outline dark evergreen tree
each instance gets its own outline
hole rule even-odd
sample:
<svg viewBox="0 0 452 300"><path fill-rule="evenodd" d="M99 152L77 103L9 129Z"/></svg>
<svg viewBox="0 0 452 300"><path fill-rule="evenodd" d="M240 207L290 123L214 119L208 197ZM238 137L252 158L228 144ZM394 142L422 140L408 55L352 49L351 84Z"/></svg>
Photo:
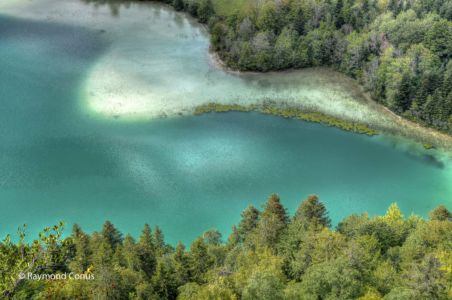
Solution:
<svg viewBox="0 0 452 300"><path fill-rule="evenodd" d="M214 15L214 10L213 5L211 0L200 0L199 3L199 5L197 10L197 14L198 20L202 23L207 23L210 18L210 17Z"/></svg>
<svg viewBox="0 0 452 300"><path fill-rule="evenodd" d="M337 28L340 28L345 24L342 11L344 6L343 0L337 0L334 13L336 20L335 24Z"/></svg>
<svg viewBox="0 0 452 300"><path fill-rule="evenodd" d="M112 250L115 250L118 245L122 242L122 235L114 226L110 221L106 221L103 226L102 233L102 235L105 240L110 246Z"/></svg>
<svg viewBox="0 0 452 300"><path fill-rule="evenodd" d="M301 8L297 8L294 13L294 17L293 26L294 30L296 30L299 35L303 35L304 34L304 30L305 24L306 23L305 18L303 14L303 10Z"/></svg>
<svg viewBox="0 0 452 300"><path fill-rule="evenodd" d="M193 281L200 283L204 283L206 279L205 274L208 270L213 264L213 258L209 255L207 246L204 242L203 238L200 237L193 242L190 248L190 275Z"/></svg>
<svg viewBox="0 0 452 300"><path fill-rule="evenodd" d="M181 286L190 281L190 259L188 255L185 250L185 246L181 243L179 242L176 247L174 255L175 265L175 269L177 280L179 284L179 286Z"/></svg>
<svg viewBox="0 0 452 300"><path fill-rule="evenodd" d="M83 232L81 228L75 223L73 227L72 234L73 242L75 246L75 256L72 261L70 265L70 269L75 272L82 273L86 271L89 266L89 258L90 254L89 243L89 236Z"/></svg>
<svg viewBox="0 0 452 300"><path fill-rule="evenodd" d="M155 228L154 235L155 251L156 256L159 257L166 253L166 246L164 240L164 236L162 230L161 231L160 227L156 226Z"/></svg>
<svg viewBox="0 0 452 300"><path fill-rule="evenodd" d="M161 257L158 261L156 272L152 279L152 284L154 292L158 295L158 299L167 300L172 300L177 298L178 290L177 292L178 284L176 270L173 260L169 257Z"/></svg>
<svg viewBox="0 0 452 300"><path fill-rule="evenodd" d="M156 263L155 246L153 240L152 232L150 226L147 224L145 224L139 242L137 246L137 254L141 264L141 268L148 277L150 277L154 274L156 267L157 261Z"/></svg>
<svg viewBox="0 0 452 300"><path fill-rule="evenodd" d="M326 208L316 195L310 195L307 199L303 201L297 210L293 220L299 221L306 225L305 228L312 225L317 226L328 227L331 225L331 221L328 215Z"/></svg>
<svg viewBox="0 0 452 300"><path fill-rule="evenodd" d="M258 229L259 241L261 245L266 246L272 248L276 245L281 235L287 224L288 220L286 209L281 204L279 196L275 194L271 195L266 204L260 220L258 224Z"/></svg>
<svg viewBox="0 0 452 300"><path fill-rule="evenodd" d="M173 7L174 7L176 11L180 11L184 9L184 4L183 0L174 0L173 3Z"/></svg>
<svg viewBox="0 0 452 300"><path fill-rule="evenodd" d="M253 231L256 228L259 221L259 217L260 213L259 212L254 206L250 205L240 214L242 218L239 224L238 229L239 239L243 242L249 233Z"/></svg>

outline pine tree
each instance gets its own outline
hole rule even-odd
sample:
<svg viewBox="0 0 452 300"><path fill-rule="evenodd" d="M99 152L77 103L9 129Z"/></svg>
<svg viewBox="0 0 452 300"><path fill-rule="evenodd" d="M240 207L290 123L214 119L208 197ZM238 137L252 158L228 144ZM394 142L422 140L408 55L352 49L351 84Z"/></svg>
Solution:
<svg viewBox="0 0 452 300"><path fill-rule="evenodd" d="M319 226L324 227L328 227L331 225L331 221L328 215L326 208L316 195L310 195L307 199L303 201L297 210L293 220L296 221L302 222L305 228L312 227L317 227Z"/></svg>
<svg viewBox="0 0 452 300"><path fill-rule="evenodd" d="M254 230L257 226L259 221L259 217L260 213L259 212L254 206L250 205L244 210L241 214L242 219L241 220L238 227L238 232L240 241L243 242L246 238L248 234Z"/></svg>
<svg viewBox="0 0 452 300"><path fill-rule="evenodd" d="M75 246L75 256L72 261L70 265L70 269L75 272L79 273L83 273L88 269L89 265L89 258L90 254L89 247L89 236L83 232L83 230L75 223L73 227L72 234L73 242Z"/></svg>
<svg viewBox="0 0 452 300"><path fill-rule="evenodd" d="M199 6L197 10L197 14L199 22L203 23L207 23L209 19L213 14L214 16L214 10L213 5L211 0L200 0L199 2Z"/></svg>
<svg viewBox="0 0 452 300"><path fill-rule="evenodd" d="M184 9L184 4L183 0L174 0L173 3L173 7L174 7L176 11L180 11Z"/></svg>
<svg viewBox="0 0 452 300"><path fill-rule="evenodd" d="M123 266L131 270L137 271L141 269L141 263L140 258L138 255L137 246L134 239L133 238L129 233L125 238L121 246L118 247L116 252L120 252L120 254Z"/></svg>
<svg viewBox="0 0 452 300"><path fill-rule="evenodd" d="M179 242L176 247L174 255L176 274L178 280L179 286L181 286L190 281L190 277L189 273L190 269L190 263L189 258L186 252L185 251L185 246L180 242Z"/></svg>
<svg viewBox="0 0 452 300"><path fill-rule="evenodd" d="M137 252L141 267L141 269L149 278L154 274L156 267L155 246L153 240L151 228L148 224L145 224L139 242L137 246Z"/></svg>
<svg viewBox="0 0 452 300"><path fill-rule="evenodd" d="M109 221L106 221L103 226L102 235L103 237L110 246L113 251L114 251L119 244L121 244L122 240L122 235L120 231L115 228L113 224Z"/></svg>
<svg viewBox="0 0 452 300"><path fill-rule="evenodd" d="M343 9L344 3L343 5L343 0L337 0L334 13L336 20L335 24L337 28L340 28L345 24L342 11Z"/></svg>
<svg viewBox="0 0 452 300"><path fill-rule="evenodd" d="M297 31L299 35L303 35L306 21L304 16L303 11L301 8L297 8L294 13L293 29Z"/></svg>
<svg viewBox="0 0 452 300"><path fill-rule="evenodd" d="M166 246L164 240L164 236L162 231L159 226L156 226L154 232L154 240L153 238L155 245L155 253L157 257L159 257L166 253Z"/></svg>
<svg viewBox="0 0 452 300"><path fill-rule="evenodd" d="M393 109L400 112L403 112L410 108L412 100L411 95L413 94L411 93L412 85L411 80L409 75L407 74L403 74L402 77L397 93L394 99L394 105Z"/></svg>
<svg viewBox="0 0 452 300"><path fill-rule="evenodd" d="M429 216L431 220L444 221L452 221L452 214L445 206L441 205L439 206L430 212Z"/></svg>
<svg viewBox="0 0 452 300"><path fill-rule="evenodd" d="M174 260L166 256L159 259L157 266L156 272L152 279L152 283L154 290L157 294L159 299L165 300L168 299L177 299L178 290L177 292L178 284L176 270Z"/></svg>
<svg viewBox="0 0 452 300"><path fill-rule="evenodd" d="M150 224L145 224L141 234L140 236L139 243L147 246L153 249L155 248L152 231L150 226L148 225Z"/></svg>
<svg viewBox="0 0 452 300"><path fill-rule="evenodd" d="M213 261L209 254L208 255L208 250L207 246L204 242L203 238L200 237L193 242L190 248L190 273L192 280L198 283L204 283L205 279L204 275L209 269L213 265Z"/></svg>
<svg viewBox="0 0 452 300"><path fill-rule="evenodd" d="M279 196L275 194L271 195L266 204L260 220L258 226L259 241L261 245L273 248L275 247L279 239L282 232L286 226L288 221L288 217L285 209L280 202Z"/></svg>

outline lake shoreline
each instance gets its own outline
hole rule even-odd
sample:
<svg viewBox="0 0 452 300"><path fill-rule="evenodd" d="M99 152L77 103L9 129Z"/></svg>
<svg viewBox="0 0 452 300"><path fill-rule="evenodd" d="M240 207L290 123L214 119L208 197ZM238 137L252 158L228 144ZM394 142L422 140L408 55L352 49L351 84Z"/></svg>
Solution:
<svg viewBox="0 0 452 300"><path fill-rule="evenodd" d="M393 121L395 126L379 126L370 122L359 122L377 132L407 138L423 145L426 150L437 148L448 152L452 152L452 136L429 127L426 127L420 124L399 116L388 108L380 104L373 99L356 80L348 76L344 75L356 85L360 90L361 94L369 106L376 108L379 112ZM216 52L209 48L208 54L211 65L228 73L237 75L242 74L260 74L260 72L246 72L230 69ZM340 119L344 122L351 123L356 123L346 118L336 117L320 111L314 111L317 113L335 118ZM298 107L293 104L284 103L283 105L295 109L303 111L305 113L314 113L311 111ZM323 122L320 120L314 122L336 127L340 129L357 133L362 133L352 130L348 130L343 127L328 123ZM303 68L306 69L327 69L334 72L336 71L326 67ZM270 73L285 73L298 70L293 70L273 71ZM195 108L195 110L202 110L204 105ZM241 111L260 111L255 109L249 110L238 110ZM297 118L293 116L284 116L290 118ZM274 114L272 115L282 116L281 114ZM372 135L379 134L374 132ZM213 103L221 105L221 103ZM448 154L452 157L452 153ZM222 112L221 110L216 112ZM393 129L398 128L398 130Z"/></svg>
<svg viewBox="0 0 452 300"><path fill-rule="evenodd" d="M285 118L302 120L309 122L318 123L338 128L347 131L370 136L379 135L378 131L364 124L341 119L318 112L308 112L302 109L291 106L286 106L273 102L269 102L258 105L247 105L247 106L235 104L228 105L215 103L210 103L196 107L194 113L196 115L200 115L213 112L217 113L232 112L257 112L263 114L276 116Z"/></svg>
<svg viewBox="0 0 452 300"><path fill-rule="evenodd" d="M338 85L345 85L344 90L353 88L353 95L344 95L363 105L374 108L369 114L369 119L354 117L358 115L353 108L347 107L349 114L343 115L344 109L336 111L327 108L330 103L321 103L316 107L312 107L311 103L298 98L286 99L282 96L274 99L276 102L302 110L307 113L314 112L341 119L345 122L365 124L382 133L407 138L421 144L432 144L438 149L445 150L452 153L452 137L447 134L411 121L399 116L385 107L371 99L369 94L364 91L362 86L355 80L343 74L326 67L316 67L294 70L274 71L266 73L278 75L294 73L305 70L303 76L308 77L314 75L308 70L318 70L323 73L318 81L319 86L330 83L324 79L330 77L330 82L336 81ZM230 101L225 99L218 101L217 95L191 103L186 104L181 100L177 107L164 107L167 102L157 103L163 107L153 111L147 111L149 107L147 100L153 94L142 97L146 92L141 93L143 86L137 85L136 94L131 94L127 100L127 91L121 94L122 90L114 94L109 94L110 87L122 86L122 82L109 81L107 80L91 87L87 86L83 96L85 100L82 104L88 103L88 107L98 113L117 119L126 120L131 119L135 120L139 119L148 120L167 116L192 115L198 106L214 102L220 104L245 104L232 96ZM226 66L217 53L209 49L206 54L209 65L226 73L238 76L253 76L258 77L265 73L259 72L246 72L234 70ZM202 28L202 33L210 36L206 26L202 24L185 12L176 12L172 6L164 4L158 4L178 15L182 15L192 23L196 23L198 28ZM101 71L85 79L86 85L90 83L89 79L102 80ZM266 96L261 98L251 99L247 105L259 104ZM329 95L334 96L343 92L339 90L334 90L328 95L322 95L327 100ZM103 74L113 74L119 78L122 74L116 74L109 69L105 70ZM335 99L331 99L331 105L336 104ZM381 115L381 119L374 118L377 114ZM331 75L326 73L321 70L331 71ZM311 87L307 87L307 92L310 92ZM139 101L129 101L137 98ZM305 82L300 82L301 87ZM129 83L123 85L128 86Z"/></svg>

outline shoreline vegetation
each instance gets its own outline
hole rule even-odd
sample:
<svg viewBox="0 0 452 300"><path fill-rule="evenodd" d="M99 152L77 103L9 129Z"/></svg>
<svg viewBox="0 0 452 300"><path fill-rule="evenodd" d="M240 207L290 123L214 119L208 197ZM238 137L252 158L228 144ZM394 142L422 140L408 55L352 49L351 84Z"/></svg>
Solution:
<svg viewBox="0 0 452 300"><path fill-rule="evenodd" d="M323 124L328 126L332 126L343 130L370 136L379 135L378 131L364 124L341 119L318 112L308 112L292 106L282 106L275 103L253 104L249 105L229 104L221 104L212 102L204 105L197 106L194 111L194 115L199 115L213 112L217 113L232 112L256 112L288 118Z"/></svg>
<svg viewBox="0 0 452 300"><path fill-rule="evenodd" d="M334 127L344 130L361 134L366 134L370 136L381 134L389 134L408 138L420 144L425 150L442 149L449 152L452 151L452 136L449 134L431 127L427 125L416 122L398 115L386 107L375 101L371 96L355 79L348 77L351 80L355 81L368 104L378 108L379 113L387 115L398 125L397 130L389 130L389 127L374 126L360 122L351 121L344 118L336 117L320 112L310 112L302 108L297 108L295 104L277 103L269 104L266 114L270 114L283 117L315 122ZM253 111L262 112L262 105L252 104L248 105L232 104L224 104L212 102L195 107L194 114L197 115L210 112L226 112L230 111L247 112ZM232 74L257 73L253 71L246 71L234 70L227 65L216 52L211 49L209 52L210 61L214 66ZM306 118L294 116L292 117L283 115L292 115L295 113L306 116ZM275 112L270 112L273 105ZM286 72L291 70L284 70L279 72ZM285 113L280 110L288 110ZM353 129L356 125L358 130Z"/></svg>
<svg viewBox="0 0 452 300"><path fill-rule="evenodd" d="M443 205L432 210L427 220L415 215L404 217L396 203L391 204L384 215L370 216L366 213L349 215L333 228L327 209L317 196L311 195L302 201L293 215L289 215L278 195L272 194L260 210L250 204L241 214L241 218L225 241L218 230L210 229L195 239L187 249L181 242L176 245L166 244L163 232L158 226L153 229L146 223L138 239L129 234L125 236L110 221L106 221L99 232L85 233L78 224L73 225L71 235L64 237L64 223L44 229L37 240L30 242L23 227L18 229L19 240L15 243L9 234L0 244L0 298L5 299L63 299L198 300L254 300L347 299L370 300L426 299L447 300L452 296L452 213Z"/></svg>
<svg viewBox="0 0 452 300"><path fill-rule="evenodd" d="M379 132L411 139L423 146L426 150L437 149L452 152L452 137L447 129L452 118L448 121L447 116L452 107L449 81L452 77L452 63L447 64L448 59L439 67L436 55L445 55L444 48L436 49L432 43L424 47L418 44L410 48L408 37L401 36L405 44L401 44L395 36L402 34L395 26L398 22L407 26L417 32L419 23L425 15L424 8L417 7L396 9L387 3L377 9L371 7L373 14L366 20L366 24L355 24L356 19L348 19L343 16L337 20L337 14L348 14L351 4L338 0L328 4L322 1L317 4L307 3L303 0L289 1L276 5L270 1L263 1L259 4L240 0L229 2L221 0L159 0L176 10L190 15L209 30L210 42L209 60L217 67L232 74L276 72L310 68L328 68L339 72L357 83L371 106L379 105L378 112L385 115L393 125L368 123L360 120L358 124ZM291 64L288 58L300 55L297 45L308 48L302 56L309 56L303 65ZM353 128L348 119L332 115L333 122L324 122L331 125L338 124L340 129ZM370 24L379 28L372 28L375 32L359 34L353 31L355 25L370 27ZM114 10L127 1L83 0L88 2L94 2L111 5ZM318 5L322 10L316 25L310 19L313 11L317 11L312 5ZM450 23L444 23L432 18L436 30L443 28L447 34ZM383 101L376 96L370 85L380 87L382 95L391 97ZM279 57L283 66L277 67L270 66L278 56L274 56L276 50L282 50ZM397 32L390 32L379 23L385 16L391 24L390 29ZM328 50L331 55L339 56L335 62L330 61L323 50ZM282 24L273 24L280 18L289 23L281 31ZM442 33L432 30L430 39L439 38ZM261 60L266 69L258 70L256 62ZM245 47L237 53L237 49L228 49L232 45ZM298 24L304 29L297 33L292 30ZM322 117L316 116L315 119L326 119L327 114L320 113ZM291 15L279 15L284 10L289 11ZM318 35L318 43L312 39L314 34ZM430 125L436 118L438 127ZM405 69L411 63L413 70ZM421 110L428 110L429 114L423 114ZM330 12L336 3L336 11ZM432 82L438 83L434 87L430 87ZM406 110L409 101L412 106ZM362 3L354 8L360 9ZM414 8L418 16L413 15ZM329 40L333 45L325 44ZM398 109L401 104L404 111ZM435 95L432 88L437 88ZM442 107L437 109L436 103ZM335 42L336 48L331 49ZM266 27L266 31L259 27ZM225 44L225 39L230 42ZM262 22L268 18L268 22Z"/></svg>
<svg viewBox="0 0 452 300"><path fill-rule="evenodd" d="M439 148L452 149L452 64L449 59L452 52L452 36L452 17L446 8L438 1L437 5L425 6L418 0L404 7L393 1L373 5L367 1L321 1L314 3L301 0L284 2L264 1L259 2L235 1L231 4L220 0L160 0L171 5L177 11L185 11L202 23L207 24L211 37L211 50L213 63L229 72L264 72L323 66L329 66L357 81L369 98L383 106L393 114L406 121L402 128L411 123L418 128L424 128L421 139L418 134L403 132L403 136L414 137L427 149ZM404 28L410 29L418 38L404 32Z"/></svg>
<svg viewBox="0 0 452 300"><path fill-rule="evenodd" d="M373 99L387 107L399 115L416 122L442 131L450 135L452 131L452 64L450 60L452 49L452 16L447 4L442 1L435 1L426 7L420 0L404 5L395 1L373 3L369 1L321 1L315 2L296 0L284 2L266 1L256 2L244 1L233 11L225 9L226 4L219 0L207 1L213 8L208 24L211 35L211 48L229 69L244 71L258 71L262 72L295 69L320 66L328 66L358 81ZM183 9L189 12L203 24L203 19L189 9L192 2L188 1Z"/></svg>
<svg viewBox="0 0 452 300"><path fill-rule="evenodd" d="M379 113L389 116L398 126L396 130L385 126L375 126L361 122L356 122L348 120L344 118L332 116L321 112L310 112L302 108L297 108L295 104L279 103L269 103L266 115L270 114L288 118L294 113L306 116L306 118L294 116L292 118L319 123L330 126L336 127L344 130L371 136L381 134L389 134L408 138L421 145L426 150L442 149L449 152L452 151L452 136L447 133L440 131L425 124L421 124L400 116L374 100L371 96L354 78L347 77L359 86L361 93L369 105L376 107ZM252 104L248 105L232 104L223 104L212 102L195 107L194 115L198 115L203 113L214 112L224 112L231 111L248 112L253 111L262 112L262 105ZM253 71L246 71L234 70L227 65L216 52L211 49L209 53L210 62L216 67L222 69L226 72L233 74L257 73ZM272 106L274 107L275 113L269 112ZM276 72L286 72L291 70L284 70ZM285 113L280 110L288 110ZM358 130L353 129L356 125Z"/></svg>

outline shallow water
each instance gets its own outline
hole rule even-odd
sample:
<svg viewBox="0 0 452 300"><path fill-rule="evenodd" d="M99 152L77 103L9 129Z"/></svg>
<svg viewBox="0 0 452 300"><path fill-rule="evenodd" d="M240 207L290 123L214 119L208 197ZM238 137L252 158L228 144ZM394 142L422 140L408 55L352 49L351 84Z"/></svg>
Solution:
<svg viewBox="0 0 452 300"><path fill-rule="evenodd" d="M209 45L207 30L194 20L181 13L176 13L168 6L152 3L131 3L118 7L113 16L108 5L83 5L77 1L58 2L54 0L45 0L37 2L28 2L24 0L25 4L11 6L8 13L34 19L82 26L96 31L105 39L109 40L110 44L103 55L94 62L85 76L83 90L84 108L91 112L108 117L118 117L135 120L159 116L190 112L197 105L212 101L224 103L256 103L267 99L298 103L308 108L318 109L338 116L361 120L385 121L384 116L368 107L354 83L346 77L334 72L322 69L309 69L293 72L258 74L237 74L225 72L213 63L208 51Z"/></svg>
<svg viewBox="0 0 452 300"><path fill-rule="evenodd" d="M119 9L119 15L112 15L108 7L95 7L75 1L33 1L21 0L8 5L0 5L0 114L0 236L14 231L19 224L28 223L31 233L62 219L70 224L77 222L88 230L97 230L105 219L110 219L124 231L137 233L145 222L162 227L169 241L189 241L206 229L216 227L226 234L233 223L237 223L241 211L250 203L260 206L271 192L280 193L284 204L293 212L303 197L316 192L326 204L335 223L352 212L383 213L391 202L397 201L406 215L413 213L423 215L440 203L452 208L452 163L440 153L427 152L411 142L385 136L369 138L321 125L257 114L235 113L153 119L156 115L187 112L195 105L207 101L259 101L264 98L303 101L304 105L319 105L333 114L350 112L346 105L362 106L362 113L350 115L351 119L366 116L380 120L380 115L364 104L353 86L343 76L324 70L308 70L283 74L245 75L228 74L208 63L207 40L204 29L183 16L161 5L133 5Z"/></svg>

